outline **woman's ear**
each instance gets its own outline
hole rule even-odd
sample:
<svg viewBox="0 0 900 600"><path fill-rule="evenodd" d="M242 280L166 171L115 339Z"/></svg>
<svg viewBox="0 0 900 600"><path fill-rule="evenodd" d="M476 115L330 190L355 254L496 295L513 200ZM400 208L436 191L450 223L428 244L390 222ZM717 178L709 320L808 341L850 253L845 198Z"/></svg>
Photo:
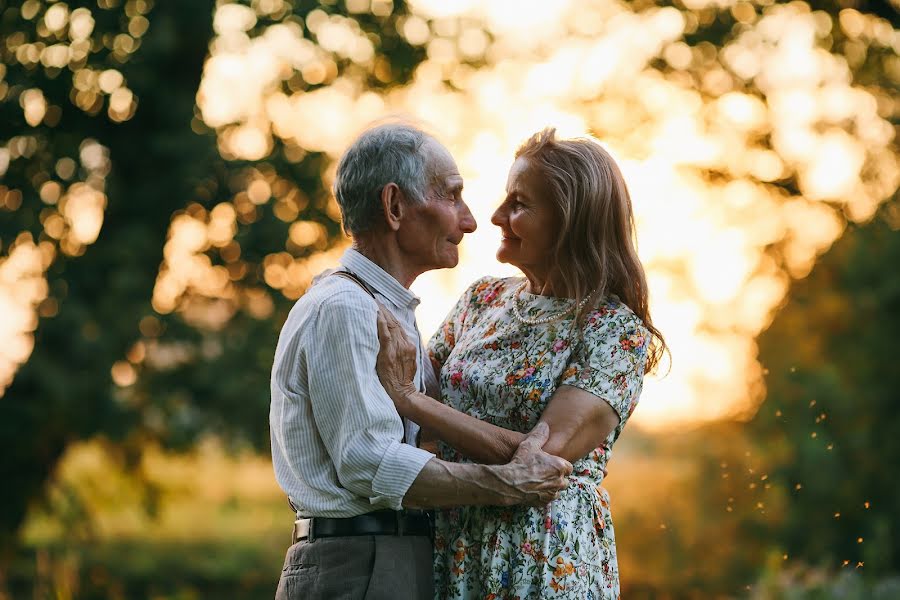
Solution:
<svg viewBox="0 0 900 600"><path fill-rule="evenodd" d="M389 183L382 188L381 197L382 209L387 227L392 231L397 231L404 214L404 202L405 198L403 192L396 183Z"/></svg>

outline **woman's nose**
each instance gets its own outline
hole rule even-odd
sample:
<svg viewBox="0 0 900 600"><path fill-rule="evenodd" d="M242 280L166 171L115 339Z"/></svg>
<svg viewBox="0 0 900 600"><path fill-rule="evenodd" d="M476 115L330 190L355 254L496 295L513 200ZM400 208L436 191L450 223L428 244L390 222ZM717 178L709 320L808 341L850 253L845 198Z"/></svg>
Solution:
<svg viewBox="0 0 900 600"><path fill-rule="evenodd" d="M492 224L499 227L506 223L506 212L503 205L502 205L496 209L492 215L490 220Z"/></svg>

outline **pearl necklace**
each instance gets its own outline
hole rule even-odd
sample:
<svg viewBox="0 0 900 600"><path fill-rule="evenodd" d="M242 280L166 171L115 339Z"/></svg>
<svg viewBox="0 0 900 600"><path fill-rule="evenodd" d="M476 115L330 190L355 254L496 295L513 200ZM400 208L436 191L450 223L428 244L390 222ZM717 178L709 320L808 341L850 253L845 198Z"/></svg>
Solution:
<svg viewBox="0 0 900 600"><path fill-rule="evenodd" d="M521 323L527 325L538 325L551 323L564 317L571 312L575 312L583 308L593 293L593 292L583 299L576 305L570 307L561 312L546 317L534 318L529 318L525 317L521 314L519 305L521 293L525 288L528 282L525 282L515 291L512 300L512 312L514 317Z"/></svg>

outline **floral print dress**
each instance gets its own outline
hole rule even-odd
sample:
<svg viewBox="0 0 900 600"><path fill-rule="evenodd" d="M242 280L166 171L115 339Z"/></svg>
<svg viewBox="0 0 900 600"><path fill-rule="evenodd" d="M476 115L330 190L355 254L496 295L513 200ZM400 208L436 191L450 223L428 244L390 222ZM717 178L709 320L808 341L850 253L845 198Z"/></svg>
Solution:
<svg viewBox="0 0 900 600"><path fill-rule="evenodd" d="M619 598L619 579L614 536L607 492L601 486L612 447L636 405L641 389L649 336L639 317L613 296L589 313L580 339L573 330L573 314L550 324L524 325L515 319L510 308L524 280L520 278L482 278L469 287L428 344L429 356L440 371L441 401L462 412L503 428L525 433L534 427L556 389L563 384L578 387L609 403L620 417L620 423L604 442L585 457L574 462L569 487L546 508L477 506L438 511L436 519L435 556L436 597L441 600L558 598L603 600ZM523 290L519 293L520 312L528 319L557 314L572 305L572 300L533 295ZM450 461L470 462L450 446L439 443L439 458Z"/></svg>

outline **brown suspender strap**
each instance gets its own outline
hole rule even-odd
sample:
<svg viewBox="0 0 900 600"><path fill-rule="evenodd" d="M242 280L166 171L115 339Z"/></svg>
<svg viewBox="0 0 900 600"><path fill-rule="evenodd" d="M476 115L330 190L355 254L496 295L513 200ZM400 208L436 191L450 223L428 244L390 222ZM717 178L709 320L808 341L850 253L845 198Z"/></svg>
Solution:
<svg viewBox="0 0 900 600"><path fill-rule="evenodd" d="M372 292L364 282L356 275L348 271L336 270L330 275L339 276L345 278L354 282L358 285L371 297L377 302L377 300Z"/></svg>

